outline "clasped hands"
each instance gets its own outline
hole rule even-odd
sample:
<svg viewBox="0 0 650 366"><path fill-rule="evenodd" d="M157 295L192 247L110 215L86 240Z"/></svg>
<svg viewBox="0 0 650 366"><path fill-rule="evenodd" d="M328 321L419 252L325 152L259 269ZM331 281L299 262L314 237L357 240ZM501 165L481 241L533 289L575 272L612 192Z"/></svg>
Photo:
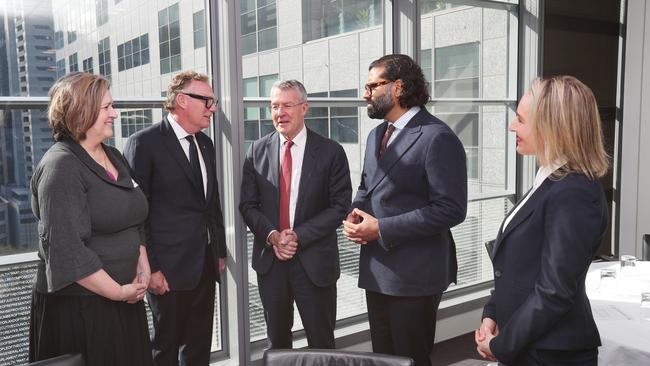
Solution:
<svg viewBox="0 0 650 366"><path fill-rule="evenodd" d="M366 244L379 238L379 227L378 220L373 216L357 208L348 214L347 218L343 222L343 231L345 236L351 241L358 244Z"/></svg>
<svg viewBox="0 0 650 366"><path fill-rule="evenodd" d="M499 334L499 330L498 326L494 320L486 317L487 318L483 318L482 322L479 328L475 330L475 341L477 345L477 350L480 356L488 360L493 361L497 361L496 357L492 353L490 347L490 341Z"/></svg>
<svg viewBox="0 0 650 366"><path fill-rule="evenodd" d="M289 229L284 229L281 233L275 230L271 233L268 239L269 242L272 246L275 254L277 258L283 261L289 260L293 258L297 251L298 243L298 239L297 235L293 230Z"/></svg>

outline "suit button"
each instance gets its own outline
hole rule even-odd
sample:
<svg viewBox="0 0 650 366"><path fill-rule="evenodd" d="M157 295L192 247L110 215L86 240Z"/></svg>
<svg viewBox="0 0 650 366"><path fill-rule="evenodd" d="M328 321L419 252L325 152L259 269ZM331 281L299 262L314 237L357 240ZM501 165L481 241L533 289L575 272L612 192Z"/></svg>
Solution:
<svg viewBox="0 0 650 366"><path fill-rule="evenodd" d="M497 269L497 270L494 271L494 277L496 278L500 278L502 274L502 272L501 271Z"/></svg>

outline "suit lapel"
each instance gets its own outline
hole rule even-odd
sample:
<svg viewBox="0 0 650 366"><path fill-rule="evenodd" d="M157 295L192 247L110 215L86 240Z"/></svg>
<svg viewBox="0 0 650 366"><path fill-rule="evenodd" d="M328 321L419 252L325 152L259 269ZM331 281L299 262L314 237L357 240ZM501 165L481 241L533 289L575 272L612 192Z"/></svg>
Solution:
<svg viewBox="0 0 650 366"><path fill-rule="evenodd" d="M368 166L369 171L374 171L374 175L368 180L367 189L370 193L383 179L391 169L411 147L418 139L422 135L421 126L416 119L417 115L415 115L389 145L381 158L376 160L376 167ZM381 128L377 128L377 133ZM379 146L375 146L371 148L376 148ZM378 152L374 155L377 156Z"/></svg>
<svg viewBox="0 0 650 366"><path fill-rule="evenodd" d="M296 226L302 216L301 211L303 208L305 202L306 190L308 190L310 180L315 167L317 163L319 145L318 141L313 136L313 132L307 129L307 136L304 151L300 180L298 188L298 194L294 216L294 227Z"/></svg>
<svg viewBox="0 0 650 366"><path fill-rule="evenodd" d="M273 212L278 212L279 208L279 154L280 138L277 132L268 137L266 150L269 161L269 174L268 178L274 188L273 193L275 196L273 200L276 204L275 211Z"/></svg>
<svg viewBox="0 0 650 366"><path fill-rule="evenodd" d="M504 230L502 230L504 222L499 229L499 233L495 242L493 255L495 257L504 240L514 229L525 221L537 208L543 199L550 186L551 181L547 178L524 204L515 215ZM511 212L519 206L519 204L511 210Z"/></svg>
<svg viewBox="0 0 650 366"><path fill-rule="evenodd" d="M169 153L177 163L193 186L204 196L203 190L193 176L189 162L185 154L175 133L166 118L161 123L161 131L164 137L163 139L163 143Z"/></svg>

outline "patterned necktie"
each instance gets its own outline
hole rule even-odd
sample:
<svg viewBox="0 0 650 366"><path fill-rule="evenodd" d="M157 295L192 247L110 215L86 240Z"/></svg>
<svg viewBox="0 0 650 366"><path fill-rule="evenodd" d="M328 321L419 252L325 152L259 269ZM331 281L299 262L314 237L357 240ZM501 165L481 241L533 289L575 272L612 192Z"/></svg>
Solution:
<svg viewBox="0 0 650 366"><path fill-rule="evenodd" d="M395 129L394 125L391 123L389 123L387 128L383 136L381 141L379 153L379 157L381 158L386 149L391 136Z"/></svg>
<svg viewBox="0 0 650 366"><path fill-rule="evenodd" d="M280 230L290 228L290 201L291 187L292 165L291 147L294 143L288 139L285 143L285 147L284 154L281 166L281 172L279 188L280 190L279 223Z"/></svg>
<svg viewBox="0 0 650 366"><path fill-rule="evenodd" d="M194 141L194 135L189 135L185 137L188 141L190 145L189 146L190 165L193 173L197 182L200 183L200 188L204 189L202 173L201 171L198 153L198 150Z"/></svg>

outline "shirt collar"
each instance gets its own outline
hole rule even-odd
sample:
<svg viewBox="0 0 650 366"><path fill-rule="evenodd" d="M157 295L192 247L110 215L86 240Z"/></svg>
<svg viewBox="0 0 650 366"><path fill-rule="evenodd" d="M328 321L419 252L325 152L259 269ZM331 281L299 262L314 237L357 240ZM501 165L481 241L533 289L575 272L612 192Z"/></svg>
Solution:
<svg viewBox="0 0 650 366"><path fill-rule="evenodd" d="M306 144L307 134L307 130L305 126L303 126L301 130L292 140L293 144L299 146L304 147ZM278 134L280 137L280 141L282 147L287 140L283 134L279 133Z"/></svg>
<svg viewBox="0 0 650 366"><path fill-rule="evenodd" d="M536 175L534 183L534 187L539 187L543 182L547 178L554 172L558 169L566 164L566 161L562 159L559 159L548 165L540 167Z"/></svg>
<svg viewBox="0 0 650 366"><path fill-rule="evenodd" d="M195 136L191 134L190 134L183 129L180 125L173 117L171 113L167 113L167 119L169 122L178 140L183 140L188 136L190 135Z"/></svg>
<svg viewBox="0 0 650 366"><path fill-rule="evenodd" d="M399 130L403 129L414 116L420 111L420 107L418 106L413 106L405 113L396 120L393 124L394 127L398 130Z"/></svg>

